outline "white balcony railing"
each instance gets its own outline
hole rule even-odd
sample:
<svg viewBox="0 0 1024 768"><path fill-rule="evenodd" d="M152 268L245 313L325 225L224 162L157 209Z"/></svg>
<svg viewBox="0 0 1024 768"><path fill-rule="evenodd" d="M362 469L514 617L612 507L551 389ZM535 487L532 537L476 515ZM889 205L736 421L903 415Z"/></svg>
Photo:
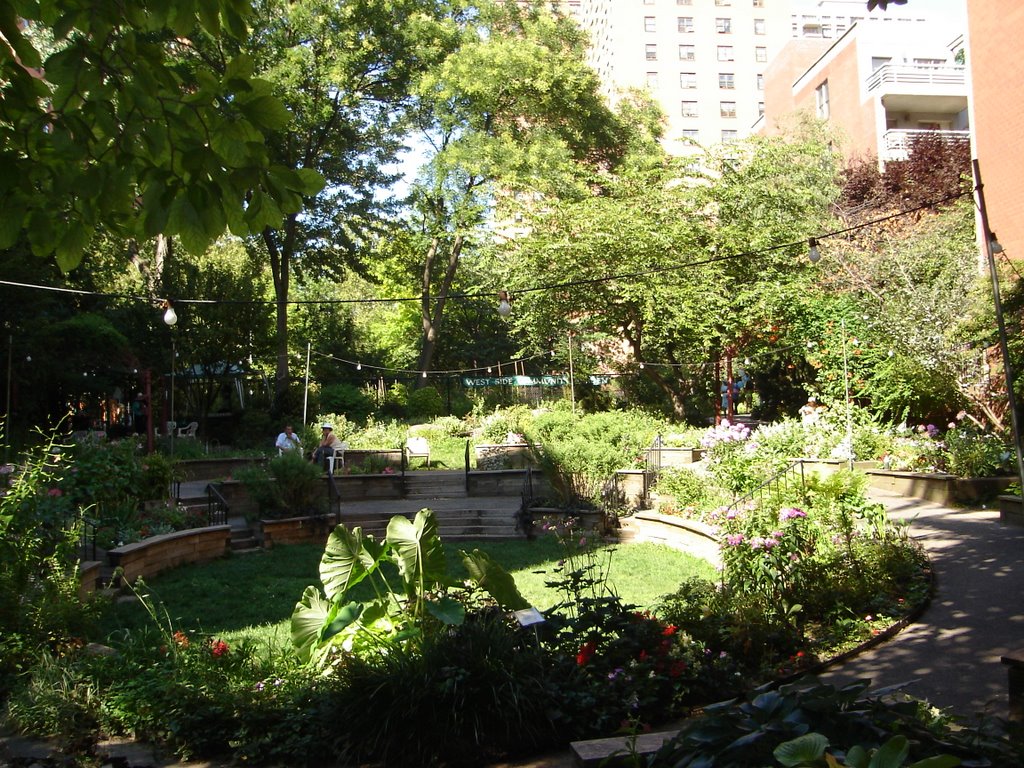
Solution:
<svg viewBox="0 0 1024 768"><path fill-rule="evenodd" d="M957 143L970 141L970 132L955 130L898 129L890 129L883 134L881 146L881 153L883 162L904 160L908 158L915 138L923 136L940 136L944 141Z"/></svg>
<svg viewBox="0 0 1024 768"><path fill-rule="evenodd" d="M905 86L930 86L932 91L942 87L954 87L958 89L966 87L966 67L954 66L896 64L885 64L873 72L867 80L868 92L880 89L884 86L900 85Z"/></svg>

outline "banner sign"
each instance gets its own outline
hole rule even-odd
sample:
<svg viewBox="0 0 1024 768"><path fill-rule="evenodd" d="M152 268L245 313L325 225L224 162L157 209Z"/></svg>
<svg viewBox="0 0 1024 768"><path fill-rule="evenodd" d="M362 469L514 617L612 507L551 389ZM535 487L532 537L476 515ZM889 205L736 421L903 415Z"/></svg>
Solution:
<svg viewBox="0 0 1024 768"><path fill-rule="evenodd" d="M570 380L564 375L526 376L522 375L511 375L513 376L489 377L462 377L462 384L466 387L511 386L523 387L532 386L568 386ZM593 385L607 384L611 378L607 376L589 376L585 378Z"/></svg>

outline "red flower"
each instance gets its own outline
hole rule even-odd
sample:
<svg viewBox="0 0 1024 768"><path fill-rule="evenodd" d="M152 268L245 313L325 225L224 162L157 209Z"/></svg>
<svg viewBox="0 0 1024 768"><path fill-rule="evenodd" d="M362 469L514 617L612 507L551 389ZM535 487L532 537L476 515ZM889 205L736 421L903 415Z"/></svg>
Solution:
<svg viewBox="0 0 1024 768"><path fill-rule="evenodd" d="M178 646L182 648L187 648L189 645L189 637L183 632L179 630L173 633L173 639Z"/></svg>
<svg viewBox="0 0 1024 768"><path fill-rule="evenodd" d="M593 641L589 641L580 648L578 655L577 653L576 661L579 666L584 666L592 659L596 651L596 643Z"/></svg>
<svg viewBox="0 0 1024 768"><path fill-rule="evenodd" d="M677 632L677 628L675 625L669 624L664 629L662 632L662 635L668 637L673 636Z"/></svg>
<svg viewBox="0 0 1024 768"><path fill-rule="evenodd" d="M669 671L669 675L674 678L679 676L686 670L687 666L685 661L678 660L673 662Z"/></svg>
<svg viewBox="0 0 1024 768"><path fill-rule="evenodd" d="M221 640L214 640L211 645L211 652L214 657L217 658L224 656L229 652L229 647L227 643Z"/></svg>
<svg viewBox="0 0 1024 768"><path fill-rule="evenodd" d="M646 661L648 657L647 651L643 648L638 655L638 660L642 662L642 661Z"/></svg>
<svg viewBox="0 0 1024 768"><path fill-rule="evenodd" d="M59 488L56 487L48 489L47 494L52 497L59 497L63 495L63 491Z"/></svg>

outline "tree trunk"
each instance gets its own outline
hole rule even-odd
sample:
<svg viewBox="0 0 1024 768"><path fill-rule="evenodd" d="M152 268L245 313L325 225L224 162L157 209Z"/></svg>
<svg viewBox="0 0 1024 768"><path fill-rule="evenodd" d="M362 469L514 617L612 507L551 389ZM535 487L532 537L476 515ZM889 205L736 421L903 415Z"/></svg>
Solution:
<svg viewBox="0 0 1024 768"><path fill-rule="evenodd" d="M432 284L432 273L441 245L438 236L433 239L425 261L422 282L421 307L421 319L423 332L421 349L418 361L418 371L429 371L435 350L442 321L445 304L456 273L464 241L462 234L455 237L448 255L448 261L438 295L432 306L430 291ZM426 385L427 379L420 375L414 386L418 389Z"/></svg>
<svg viewBox="0 0 1024 768"><path fill-rule="evenodd" d="M276 358L274 392L275 405L281 404L288 389L289 379L288 346L288 304L290 277L290 267L295 235L295 215L290 215L286 221L284 243L280 245L274 235L274 231L268 228L263 231L263 239L269 254L275 293L275 336Z"/></svg>

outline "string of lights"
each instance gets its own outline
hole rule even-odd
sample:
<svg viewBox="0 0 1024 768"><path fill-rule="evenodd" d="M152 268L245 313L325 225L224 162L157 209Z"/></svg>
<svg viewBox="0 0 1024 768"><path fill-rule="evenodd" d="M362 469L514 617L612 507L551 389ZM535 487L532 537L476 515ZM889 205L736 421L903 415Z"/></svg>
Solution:
<svg viewBox="0 0 1024 768"><path fill-rule="evenodd" d="M817 246L823 240L839 236L947 203L974 193L970 190L951 194L916 206L848 227L819 234L809 238L754 250L728 253L697 260L639 271L620 273L540 285L502 292L506 301L515 296L591 285L620 280L629 280L693 268L740 258L749 259L761 257L777 251L802 247L809 244L813 262ZM0 285L103 298L129 300L154 303L153 297L127 293L111 293L36 284L5 280L0 280ZM314 305L375 304L419 302L423 296L414 296L369 298L291 299L283 303L291 306ZM281 303L274 299L220 299L171 297L157 301L180 305L275 305ZM471 291L447 294L447 299L491 298L494 291Z"/></svg>

